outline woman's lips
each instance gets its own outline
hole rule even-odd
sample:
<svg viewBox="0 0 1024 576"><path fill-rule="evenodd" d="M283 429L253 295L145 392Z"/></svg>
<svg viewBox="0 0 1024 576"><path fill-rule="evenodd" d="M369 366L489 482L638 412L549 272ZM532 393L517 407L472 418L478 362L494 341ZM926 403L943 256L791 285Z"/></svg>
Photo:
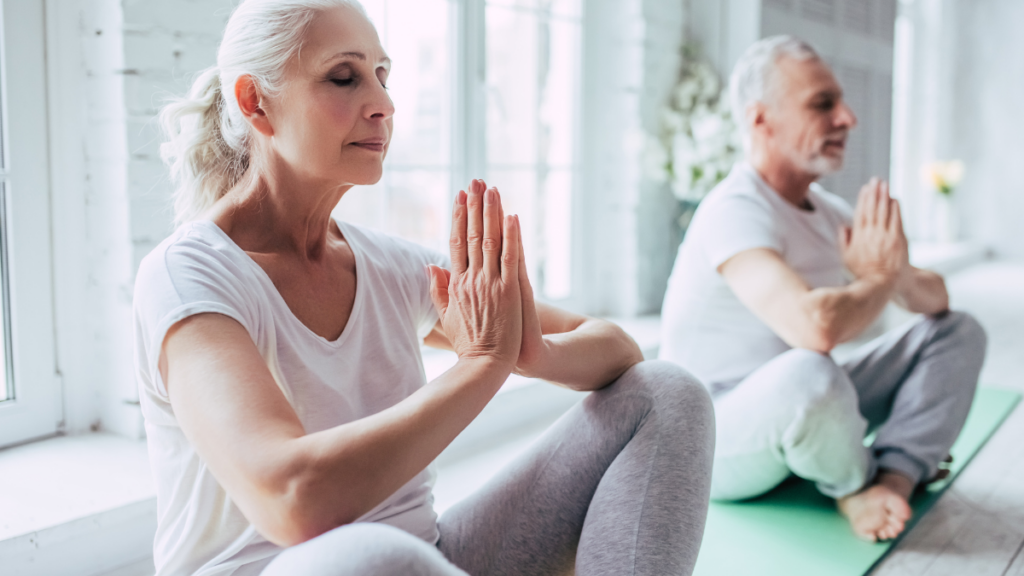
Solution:
<svg viewBox="0 0 1024 576"><path fill-rule="evenodd" d="M364 141L352 143L352 145L371 151L376 152L383 152L385 147L385 142L380 140L374 140L370 141Z"/></svg>

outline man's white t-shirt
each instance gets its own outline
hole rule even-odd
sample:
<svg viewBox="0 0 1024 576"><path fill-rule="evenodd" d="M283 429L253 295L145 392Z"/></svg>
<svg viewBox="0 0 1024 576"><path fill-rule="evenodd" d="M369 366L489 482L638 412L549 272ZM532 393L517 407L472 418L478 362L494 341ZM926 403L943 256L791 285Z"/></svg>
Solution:
<svg viewBox="0 0 1024 576"><path fill-rule="evenodd" d="M773 249L812 288L842 286L849 282L838 243L838 230L852 221L852 209L844 200L813 183L807 197L813 209L801 209L787 201L769 186L749 163L742 162L735 165L728 176L701 202L681 244L669 282L662 310L662 333L659 357L680 364L692 372L715 393L731 388L745 377L790 347L737 298L718 271L719 266L740 252L757 248Z"/></svg>
<svg viewBox="0 0 1024 576"><path fill-rule="evenodd" d="M337 222L356 258L356 295L349 320L338 340L330 341L312 332L295 317L265 271L211 221L197 221L182 226L142 260L136 281L134 305L136 367L151 462L157 489L158 525L153 552L158 576L256 575L281 549L258 534L225 492L182 432L157 367L163 339L171 326L190 315L211 312L232 317L247 330L270 371L309 434L373 415L401 401L426 384L419 344L439 319L428 292L427 264L450 267L444 255L395 238L342 222ZM429 467L358 521L387 523L435 544L438 534L431 490L435 473Z"/></svg>

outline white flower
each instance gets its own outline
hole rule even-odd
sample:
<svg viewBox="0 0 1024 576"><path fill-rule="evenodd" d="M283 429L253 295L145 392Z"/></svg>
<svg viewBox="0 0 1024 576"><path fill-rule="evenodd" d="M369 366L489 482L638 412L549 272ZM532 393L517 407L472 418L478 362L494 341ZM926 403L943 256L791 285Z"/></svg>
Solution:
<svg viewBox="0 0 1024 576"><path fill-rule="evenodd" d="M720 82L717 74L709 64L702 62L696 66L697 75L700 79L702 88L701 96L707 100L717 98L721 90Z"/></svg>
<svg viewBox="0 0 1024 576"><path fill-rule="evenodd" d="M675 103L679 110L685 112L692 110L696 99L700 91L700 87L693 82L683 81L676 88L674 94Z"/></svg>
<svg viewBox="0 0 1024 576"><path fill-rule="evenodd" d="M673 171L677 179L682 178L688 178L690 173L690 167L699 160L697 148L693 140L686 133L677 133L672 141L672 157Z"/></svg>
<svg viewBox="0 0 1024 576"><path fill-rule="evenodd" d="M672 181L671 187L674 195L681 201L691 201L690 177L685 178L678 178Z"/></svg>
<svg viewBox="0 0 1024 576"><path fill-rule="evenodd" d="M664 109L662 115L664 127L668 130L673 133L684 131L686 128L688 121L686 116L672 109Z"/></svg>
<svg viewBox="0 0 1024 576"><path fill-rule="evenodd" d="M660 114L661 128L655 144L648 146L644 158L644 164L652 179L663 182L666 175L670 179L673 193L681 200L694 203L699 202L730 170L740 149L737 132L719 76L708 61L695 59L692 51L685 51L683 65L678 82L672 91L667 108Z"/></svg>
<svg viewBox="0 0 1024 576"><path fill-rule="evenodd" d="M718 136L722 134L724 125L721 117L709 111L691 119L691 128L694 140L698 143L698 145L718 139Z"/></svg>
<svg viewBox="0 0 1024 576"><path fill-rule="evenodd" d="M669 154L664 145L658 139L648 135L645 139L642 167L643 172L648 179L657 183L663 183L668 182L669 178L667 167L669 160Z"/></svg>

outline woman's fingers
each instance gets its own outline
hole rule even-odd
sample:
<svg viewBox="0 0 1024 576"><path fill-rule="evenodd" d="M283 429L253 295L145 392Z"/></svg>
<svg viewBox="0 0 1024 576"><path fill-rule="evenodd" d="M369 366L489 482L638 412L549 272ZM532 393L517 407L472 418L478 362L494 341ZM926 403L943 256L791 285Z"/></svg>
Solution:
<svg viewBox="0 0 1024 576"><path fill-rule="evenodd" d="M433 303L439 315L439 319L443 322L449 303L449 294L448 290L450 275L443 269L434 265L428 265L427 270L430 282L429 291Z"/></svg>
<svg viewBox="0 0 1024 576"><path fill-rule="evenodd" d="M483 265L482 245L484 232L483 219L483 211L484 193L483 182L475 179L471 184L467 200L467 240L468 264L469 268L478 269Z"/></svg>
<svg viewBox="0 0 1024 576"><path fill-rule="evenodd" d="M500 274L499 261L502 251L503 222L500 216L501 209L499 193L496 189L492 188L485 191L484 196L483 225L483 241L482 246L483 264L485 273L497 276Z"/></svg>
<svg viewBox="0 0 1024 576"><path fill-rule="evenodd" d="M456 197L453 210L451 236L450 239L450 254L452 265L452 271L456 274L462 274L467 268L468 263L467 256L466 234L467 214L467 196L465 191L460 190Z"/></svg>
<svg viewBox="0 0 1024 576"><path fill-rule="evenodd" d="M502 244L501 261L501 278L504 283L510 285L518 285L519 281L518 275L520 258L519 259L520 242L519 244L520 232L518 218L514 216L507 216L504 221L504 235Z"/></svg>
<svg viewBox="0 0 1024 576"><path fill-rule="evenodd" d="M523 334L540 334L541 330L532 288L528 275L524 249L523 247L522 234L518 234L519 268L518 273L523 310ZM518 229L520 229L518 216L514 216Z"/></svg>

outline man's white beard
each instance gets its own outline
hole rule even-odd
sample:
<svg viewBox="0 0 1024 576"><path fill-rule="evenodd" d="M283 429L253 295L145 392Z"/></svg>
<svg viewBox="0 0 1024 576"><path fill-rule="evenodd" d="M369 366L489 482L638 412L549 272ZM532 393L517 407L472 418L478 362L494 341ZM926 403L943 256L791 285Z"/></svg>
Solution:
<svg viewBox="0 0 1024 576"><path fill-rule="evenodd" d="M805 163L803 167L808 173L815 174L820 177L842 170L844 158L841 156L837 158L818 154Z"/></svg>

